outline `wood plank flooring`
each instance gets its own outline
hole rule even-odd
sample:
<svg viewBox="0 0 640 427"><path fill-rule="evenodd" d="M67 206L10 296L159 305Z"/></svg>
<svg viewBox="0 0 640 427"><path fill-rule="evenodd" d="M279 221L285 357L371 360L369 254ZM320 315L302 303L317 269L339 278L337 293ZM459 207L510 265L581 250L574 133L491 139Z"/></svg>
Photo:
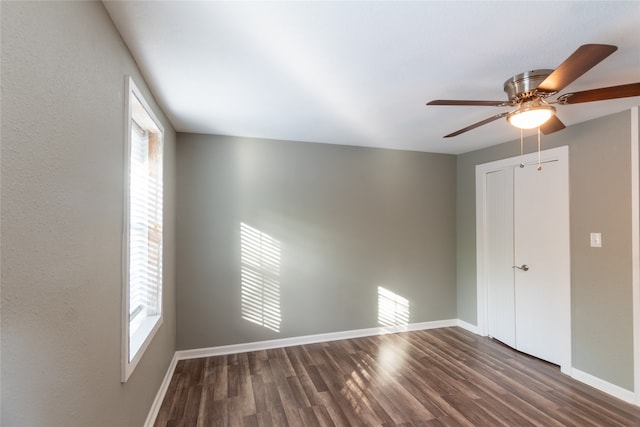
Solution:
<svg viewBox="0 0 640 427"><path fill-rule="evenodd" d="M520 353L490 339L474 335L460 328L444 328L354 339L230 355L179 361L155 423L156 427L210 426L526 426L640 426L640 408L611 397L561 374L558 367Z"/></svg>

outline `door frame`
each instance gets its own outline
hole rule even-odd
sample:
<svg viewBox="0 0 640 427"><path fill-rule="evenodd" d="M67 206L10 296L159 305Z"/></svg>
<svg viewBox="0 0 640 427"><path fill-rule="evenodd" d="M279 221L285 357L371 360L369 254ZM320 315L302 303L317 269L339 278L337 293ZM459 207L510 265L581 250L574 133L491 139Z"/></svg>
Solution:
<svg viewBox="0 0 640 427"><path fill-rule="evenodd" d="M539 153L535 152L522 156L513 157L482 164L476 166L476 235L477 297L477 317L478 333L483 336L488 336L488 299L486 270L485 265L487 256L486 251L486 238L485 234L486 226L486 174L507 168L517 167L520 163L529 164L535 164L539 160L543 163L551 161L565 161L568 168L569 154L569 146L562 146L556 148L545 150ZM571 280L567 283L569 294L569 303L567 320L569 324L562 328L565 332L562 361L560 365L561 371L566 374L571 374L571 350Z"/></svg>
<svg viewBox="0 0 640 427"><path fill-rule="evenodd" d="M632 205L631 209L632 215L632 284L633 306L634 372L634 403L640 407L640 110L638 106L631 108L631 199Z"/></svg>

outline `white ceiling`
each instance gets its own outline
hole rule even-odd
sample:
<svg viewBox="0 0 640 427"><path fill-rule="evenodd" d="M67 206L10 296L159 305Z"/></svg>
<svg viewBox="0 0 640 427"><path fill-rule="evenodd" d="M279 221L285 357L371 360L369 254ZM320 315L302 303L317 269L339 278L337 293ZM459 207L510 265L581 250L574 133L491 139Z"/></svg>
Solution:
<svg viewBox="0 0 640 427"><path fill-rule="evenodd" d="M444 135L508 109L504 107L426 107L425 103L434 99L468 99L507 100L502 87L506 79L527 69L555 68L583 43L616 44L620 49L566 88L564 92L636 82L640 81L640 2L602 1L517 1L333 2L270 2L104 1L105 7L135 58L158 101L178 131L378 147L456 154L519 138L519 131L502 119L454 138L442 139ZM614 113L640 104L640 97L618 100L558 106L558 116L567 125Z"/></svg>

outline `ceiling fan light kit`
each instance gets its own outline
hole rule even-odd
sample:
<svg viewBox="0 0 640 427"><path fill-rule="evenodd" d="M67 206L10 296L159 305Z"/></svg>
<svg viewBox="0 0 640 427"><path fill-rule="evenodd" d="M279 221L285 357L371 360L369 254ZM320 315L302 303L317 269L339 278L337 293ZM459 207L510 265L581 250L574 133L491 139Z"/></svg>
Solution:
<svg viewBox="0 0 640 427"><path fill-rule="evenodd" d="M617 46L601 44L587 44L581 46L556 69L538 69L518 74L505 81L503 88L508 97L508 101L454 100L433 100L426 105L447 106L472 106L517 107L514 111L500 113L449 134L445 138L456 136L504 117L512 125L521 129L529 129L538 128L544 135L563 130L565 126L556 114L556 110L551 104L562 105L640 96L640 82L563 94L554 101L547 101L548 98L556 94L617 50Z"/></svg>
<svg viewBox="0 0 640 427"><path fill-rule="evenodd" d="M530 101L526 101L521 104L518 109L508 114L507 119L512 126L522 129L531 129L540 127L550 119L555 113L555 108L549 105L544 104L540 99L535 99Z"/></svg>

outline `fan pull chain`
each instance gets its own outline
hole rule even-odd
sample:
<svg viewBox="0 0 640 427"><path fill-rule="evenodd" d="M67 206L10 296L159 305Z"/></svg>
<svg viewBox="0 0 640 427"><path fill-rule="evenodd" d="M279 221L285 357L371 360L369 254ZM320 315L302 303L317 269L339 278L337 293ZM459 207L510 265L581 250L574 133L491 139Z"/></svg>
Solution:
<svg viewBox="0 0 640 427"><path fill-rule="evenodd" d="M521 156L520 168L524 168L525 166L523 160L523 133L524 131L521 127L520 132L520 158Z"/></svg>
<svg viewBox="0 0 640 427"><path fill-rule="evenodd" d="M538 164L537 169L538 171L542 170L541 161L541 142L540 144L541 138L541 134L540 127L538 127L538 132L537 130L538 136Z"/></svg>

